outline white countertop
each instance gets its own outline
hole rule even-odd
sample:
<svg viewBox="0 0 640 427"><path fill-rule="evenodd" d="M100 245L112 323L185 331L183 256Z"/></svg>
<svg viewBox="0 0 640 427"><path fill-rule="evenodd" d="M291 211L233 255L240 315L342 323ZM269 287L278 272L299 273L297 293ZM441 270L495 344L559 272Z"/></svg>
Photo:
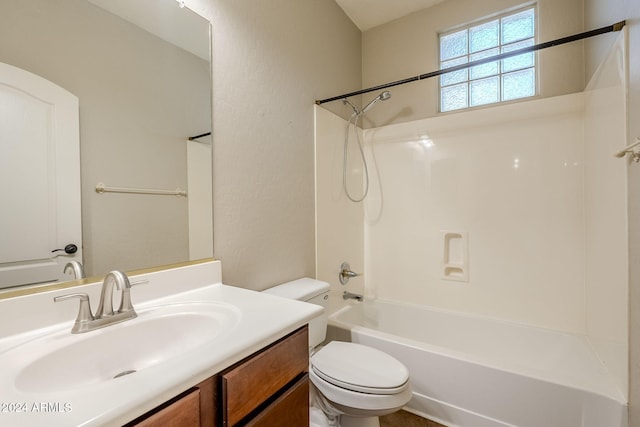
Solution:
<svg viewBox="0 0 640 427"><path fill-rule="evenodd" d="M136 286L131 290L134 307L140 311L156 305L189 302L209 302L230 304L239 310L240 318L230 330L223 332L224 339L205 344L172 359L117 379L49 393L30 393L17 389L14 379L22 361L5 357L13 347L48 333L71 329L77 310L77 304L53 304L53 296L74 292L87 292L95 296L100 284L86 285L78 288L58 290L9 300L0 300L0 356L10 361L0 365L0 424L13 427L42 425L51 426L88 426L121 425L136 418L203 380L217 373L276 340L297 329L322 313L322 307L220 284L220 265L217 260L207 263L135 277L130 280L150 280L149 284ZM97 297L91 296L92 305L97 305Z"/></svg>

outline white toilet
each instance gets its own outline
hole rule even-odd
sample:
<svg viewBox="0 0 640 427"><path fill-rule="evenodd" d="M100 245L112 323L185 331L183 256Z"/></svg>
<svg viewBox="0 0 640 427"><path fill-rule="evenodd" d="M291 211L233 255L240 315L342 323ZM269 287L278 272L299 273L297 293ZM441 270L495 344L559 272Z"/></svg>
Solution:
<svg viewBox="0 0 640 427"><path fill-rule="evenodd" d="M321 347L315 348L326 339L327 319L326 309L328 301L329 283L307 278L303 278L273 287L264 291L270 294L320 305L325 307L325 314L311 321L309 325L309 342L311 353L309 374L312 385L312 403L323 411L330 426L379 427L378 416L395 412L408 403L412 395L407 368L396 359L379 350L356 343L333 341Z"/></svg>

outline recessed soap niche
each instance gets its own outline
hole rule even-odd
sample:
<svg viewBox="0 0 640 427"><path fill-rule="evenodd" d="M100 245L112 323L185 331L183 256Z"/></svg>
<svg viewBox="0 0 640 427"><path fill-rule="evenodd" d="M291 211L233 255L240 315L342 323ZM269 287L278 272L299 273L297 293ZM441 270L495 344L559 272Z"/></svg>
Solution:
<svg viewBox="0 0 640 427"><path fill-rule="evenodd" d="M455 231L445 230L440 232L441 236L442 260L441 273L442 271L442 279L452 281L465 282L469 282L469 261L468 238L468 232L464 231Z"/></svg>

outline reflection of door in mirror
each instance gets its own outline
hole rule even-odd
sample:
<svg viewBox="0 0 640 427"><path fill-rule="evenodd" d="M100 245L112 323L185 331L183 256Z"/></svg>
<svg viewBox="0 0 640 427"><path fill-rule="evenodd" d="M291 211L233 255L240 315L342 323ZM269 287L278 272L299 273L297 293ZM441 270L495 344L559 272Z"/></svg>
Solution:
<svg viewBox="0 0 640 427"><path fill-rule="evenodd" d="M74 260L82 263L80 187L78 98L66 90L39 76L4 63L0 63L0 174L2 205L0 212L0 288L70 279L63 271L67 262ZM69 244L77 245L76 253L65 253L64 248Z"/></svg>
<svg viewBox="0 0 640 427"><path fill-rule="evenodd" d="M173 0L21 0L0 2L0 61L36 74L66 89L78 97L80 112L80 149L82 240L76 244L81 247L84 270L88 277L103 275L114 269L130 271L212 256L212 195L210 190L196 192L196 185L211 185L211 137L198 138L198 160L207 161L207 170L194 170L195 184L191 182L191 162L187 158L187 138L211 131L211 74L209 58L209 22ZM168 190L182 189L188 191L188 197L145 194L97 193L97 183L110 187ZM203 214L198 223L208 228L195 228L193 234L207 244L191 250L196 241L189 233L192 228L191 212Z"/></svg>

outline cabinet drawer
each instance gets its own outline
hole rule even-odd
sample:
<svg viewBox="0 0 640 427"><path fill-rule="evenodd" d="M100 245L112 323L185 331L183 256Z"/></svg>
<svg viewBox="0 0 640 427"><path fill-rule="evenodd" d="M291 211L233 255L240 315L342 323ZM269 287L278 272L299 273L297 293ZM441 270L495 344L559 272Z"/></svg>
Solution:
<svg viewBox="0 0 640 427"><path fill-rule="evenodd" d="M234 426L245 417L293 380L301 373L308 371L308 330L305 326L243 362L222 374L223 424L229 426Z"/></svg>
<svg viewBox="0 0 640 427"><path fill-rule="evenodd" d="M134 424L135 427L200 427L200 391L195 388L192 392L174 401L163 408L144 419Z"/></svg>
<svg viewBox="0 0 640 427"><path fill-rule="evenodd" d="M305 427L309 426L309 381L308 374L306 374L300 379L282 395L261 412L253 419L247 423L247 427L272 427L276 426L299 427Z"/></svg>

